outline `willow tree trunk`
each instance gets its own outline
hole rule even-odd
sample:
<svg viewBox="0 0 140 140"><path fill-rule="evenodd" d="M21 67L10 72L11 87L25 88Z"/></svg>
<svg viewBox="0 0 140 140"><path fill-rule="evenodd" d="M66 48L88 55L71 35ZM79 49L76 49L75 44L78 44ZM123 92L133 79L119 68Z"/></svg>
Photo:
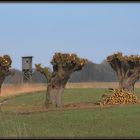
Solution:
<svg viewBox="0 0 140 140"><path fill-rule="evenodd" d="M57 87L52 87L50 84L48 87L48 90L46 94L46 102L45 100L46 105L49 105L50 103L55 107L61 107L62 105L62 97L64 89L64 87L60 86L62 87L59 87L55 88Z"/></svg>
<svg viewBox="0 0 140 140"><path fill-rule="evenodd" d="M73 72L81 70L87 63L88 61L86 59L80 58L75 54L71 54L65 53L64 54L60 53L55 53L51 62L51 63L53 66L53 72L52 72L49 74L48 68L42 68L40 64L36 64L36 66L37 70L44 74L48 81L46 96L46 98L45 103L47 107L50 103L51 104L55 107L61 107L62 105L62 97L64 90L65 87L68 80L69 80L70 76Z"/></svg>
<svg viewBox="0 0 140 140"><path fill-rule="evenodd" d="M127 70L127 72L123 73L122 71L120 75L118 74L117 73L118 77L119 83L119 88L121 88L130 92L134 93L134 86L136 82L137 82L139 78L139 74L140 68L138 67L134 69L133 68L133 72L132 70Z"/></svg>
<svg viewBox="0 0 140 140"><path fill-rule="evenodd" d="M119 88L126 90L130 92L134 93L134 87L135 83L139 80L140 76L140 56L137 55L123 56L122 53L118 52L119 53L114 53L114 54L107 57L107 60L113 69L116 73L118 78L119 84Z"/></svg>
<svg viewBox="0 0 140 140"><path fill-rule="evenodd" d="M55 107L62 107L62 97L64 90L64 89L69 78L69 75L72 73L64 73L60 72L58 75L58 73L53 77L52 78L50 82L47 87L46 98L46 100L45 103L47 107L50 103L51 104Z"/></svg>
<svg viewBox="0 0 140 140"><path fill-rule="evenodd" d="M5 79L5 75L1 75L0 78L0 97L1 95L1 91L2 85Z"/></svg>
<svg viewBox="0 0 140 140"><path fill-rule="evenodd" d="M122 81L124 82L119 82L119 88L122 89L126 90L133 93L134 91L134 86L135 82L132 81L134 80L128 79L124 80Z"/></svg>

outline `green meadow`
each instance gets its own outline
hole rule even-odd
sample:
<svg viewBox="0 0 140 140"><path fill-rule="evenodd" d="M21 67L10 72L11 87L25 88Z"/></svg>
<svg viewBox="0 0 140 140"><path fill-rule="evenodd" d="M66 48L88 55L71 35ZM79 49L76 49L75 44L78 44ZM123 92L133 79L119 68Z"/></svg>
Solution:
<svg viewBox="0 0 140 140"><path fill-rule="evenodd" d="M78 137L95 138L100 137L104 138L113 137L119 138L120 137L140 137L140 104L124 105L120 106L102 107L89 108L85 109L64 110L62 111L60 110L44 112L38 112L27 114L18 114L19 111L26 110L30 110L39 108L43 108L44 104L45 96L45 91L41 91L39 92L30 93L19 95L15 95L8 97L8 100L0 106L0 137L43 137L48 138L57 137L73 138ZM94 103L99 100L106 89L84 89L65 89L63 96L63 104L65 105L75 103L93 102ZM136 93L138 98L140 99L140 89L136 89ZM1 97L0 100L2 101L5 97Z"/></svg>

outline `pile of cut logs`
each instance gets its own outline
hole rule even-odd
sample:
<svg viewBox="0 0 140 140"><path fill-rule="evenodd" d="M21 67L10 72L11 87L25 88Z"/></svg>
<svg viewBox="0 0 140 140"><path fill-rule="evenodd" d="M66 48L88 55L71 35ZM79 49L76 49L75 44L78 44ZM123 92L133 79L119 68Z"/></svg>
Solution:
<svg viewBox="0 0 140 140"><path fill-rule="evenodd" d="M139 101L136 95L135 94L122 89L120 89L110 88L107 93L103 94L102 97L101 101L100 101L95 104L102 105L108 105L123 104L131 104L129 103L134 104L139 102Z"/></svg>

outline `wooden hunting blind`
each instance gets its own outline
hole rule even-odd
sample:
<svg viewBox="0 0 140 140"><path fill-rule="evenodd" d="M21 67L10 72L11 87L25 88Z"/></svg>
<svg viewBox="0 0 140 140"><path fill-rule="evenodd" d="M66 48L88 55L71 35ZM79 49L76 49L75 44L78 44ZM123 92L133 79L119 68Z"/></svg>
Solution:
<svg viewBox="0 0 140 140"><path fill-rule="evenodd" d="M32 58L34 57L30 56L25 56L27 57L22 57L22 71L23 79L22 77L23 80L21 81L26 82L32 82Z"/></svg>

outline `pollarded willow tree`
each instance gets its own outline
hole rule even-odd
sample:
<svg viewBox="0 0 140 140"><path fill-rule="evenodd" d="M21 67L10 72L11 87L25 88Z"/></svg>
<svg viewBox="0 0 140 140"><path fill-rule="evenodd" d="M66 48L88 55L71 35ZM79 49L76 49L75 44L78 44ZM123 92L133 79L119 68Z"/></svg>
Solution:
<svg viewBox="0 0 140 140"><path fill-rule="evenodd" d="M14 73L10 71L10 66L11 68L12 61L9 55L3 55L5 56L0 56L0 94L1 92L1 88L4 81L6 77L7 76L15 74Z"/></svg>
<svg viewBox="0 0 140 140"><path fill-rule="evenodd" d="M121 52L117 52L119 53L114 53L114 54L107 57L107 60L113 69L117 74L118 79L119 83L119 87L120 89L124 89L130 92L134 93L134 86L136 82L140 77L140 56L137 55L123 56Z"/></svg>
<svg viewBox="0 0 140 140"><path fill-rule="evenodd" d="M48 84L47 85L46 101L46 105L49 105L49 103L53 104L53 106L57 107L61 107L62 105L62 95L67 82L68 81L70 77L73 72L81 70L87 63L88 61L86 59L80 58L75 54L63 53L55 53L51 62L51 63L53 66L53 72L47 67L43 68L42 69L41 64L36 64L36 70L42 73L47 79Z"/></svg>

